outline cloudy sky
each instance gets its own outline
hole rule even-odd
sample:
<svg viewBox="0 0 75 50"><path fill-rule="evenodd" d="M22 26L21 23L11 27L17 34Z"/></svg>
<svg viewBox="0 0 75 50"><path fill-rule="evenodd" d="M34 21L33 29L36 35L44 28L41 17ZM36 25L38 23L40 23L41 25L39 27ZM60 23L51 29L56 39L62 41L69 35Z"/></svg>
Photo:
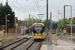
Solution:
<svg viewBox="0 0 75 50"><path fill-rule="evenodd" d="M25 18L29 18L29 14L31 14L31 19L33 15L34 18L39 18L37 14L45 14L41 17L43 17L42 20L46 19L46 0L8 0L8 4L10 5L12 9L15 13L15 16L19 18L18 19L24 20ZM75 0L49 0L48 4L49 2L49 19L50 17L50 12L52 12L52 20L57 21L58 21L58 9L59 11L59 12L63 14L63 13L63 9L64 5L72 5L72 13L73 15L71 16L75 16ZM70 6L66 7L66 18L69 18L70 16L70 7L68 7ZM0 0L0 2L1 2L5 5L6 0ZM59 19L61 19L61 15L59 15ZM63 16L62 14L62 19L63 17Z"/></svg>

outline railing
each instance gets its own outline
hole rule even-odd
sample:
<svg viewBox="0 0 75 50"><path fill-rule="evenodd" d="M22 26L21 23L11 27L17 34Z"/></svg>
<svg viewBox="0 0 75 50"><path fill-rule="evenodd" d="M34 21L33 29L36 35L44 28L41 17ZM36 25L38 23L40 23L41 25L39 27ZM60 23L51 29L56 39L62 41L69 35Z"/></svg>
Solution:
<svg viewBox="0 0 75 50"><path fill-rule="evenodd" d="M48 39L51 40L52 44L53 44L57 45L57 41L58 37L57 39L57 34L48 34Z"/></svg>

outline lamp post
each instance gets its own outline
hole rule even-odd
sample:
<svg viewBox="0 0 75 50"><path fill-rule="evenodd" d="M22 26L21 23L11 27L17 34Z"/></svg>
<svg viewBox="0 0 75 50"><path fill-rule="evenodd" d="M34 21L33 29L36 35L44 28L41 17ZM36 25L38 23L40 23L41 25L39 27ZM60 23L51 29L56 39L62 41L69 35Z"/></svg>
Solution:
<svg viewBox="0 0 75 50"><path fill-rule="evenodd" d="M60 37L62 37L62 19L60 24L61 26L61 30ZM62 18L62 13L58 13L58 15L61 14L61 20Z"/></svg>
<svg viewBox="0 0 75 50"><path fill-rule="evenodd" d="M70 5L71 11L71 42L72 40L72 5Z"/></svg>
<svg viewBox="0 0 75 50"><path fill-rule="evenodd" d="M59 20L59 9L58 11L58 22ZM58 23L58 33L59 31L59 21Z"/></svg>
<svg viewBox="0 0 75 50"><path fill-rule="evenodd" d="M61 14L61 20L62 18L62 13L57 13L60 14ZM61 27L62 25L62 19L61 21Z"/></svg>
<svg viewBox="0 0 75 50"><path fill-rule="evenodd" d="M48 40L48 0L47 1L47 7L46 8L47 12L46 16L47 14L46 26L47 24L47 42Z"/></svg>
<svg viewBox="0 0 75 50"><path fill-rule="evenodd" d="M6 17L6 38L7 36L7 22L9 22L9 20L7 20L7 16L11 14L7 14Z"/></svg>
<svg viewBox="0 0 75 50"><path fill-rule="evenodd" d="M51 24L52 16L52 12L50 12L50 33L52 33L52 28Z"/></svg>
<svg viewBox="0 0 75 50"><path fill-rule="evenodd" d="M30 32L30 13L29 15L29 34Z"/></svg>
<svg viewBox="0 0 75 50"><path fill-rule="evenodd" d="M65 27L65 6L70 6L70 10L71 20L71 42L72 40L72 5L64 5L64 29Z"/></svg>

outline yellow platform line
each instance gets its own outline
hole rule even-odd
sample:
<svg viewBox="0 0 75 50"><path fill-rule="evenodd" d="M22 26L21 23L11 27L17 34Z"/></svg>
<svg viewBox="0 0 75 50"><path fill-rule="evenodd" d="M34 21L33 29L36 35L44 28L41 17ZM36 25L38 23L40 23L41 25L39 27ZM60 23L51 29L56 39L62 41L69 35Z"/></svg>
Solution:
<svg viewBox="0 0 75 50"><path fill-rule="evenodd" d="M41 50L47 50L47 45L42 45Z"/></svg>
<svg viewBox="0 0 75 50"><path fill-rule="evenodd" d="M42 44L41 50L43 50L43 46Z"/></svg>

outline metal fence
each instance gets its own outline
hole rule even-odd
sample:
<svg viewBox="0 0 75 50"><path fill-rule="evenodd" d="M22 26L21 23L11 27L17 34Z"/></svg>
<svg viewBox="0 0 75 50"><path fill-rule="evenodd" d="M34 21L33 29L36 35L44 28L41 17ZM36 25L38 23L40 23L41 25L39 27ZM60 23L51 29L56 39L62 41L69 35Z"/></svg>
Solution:
<svg viewBox="0 0 75 50"><path fill-rule="evenodd" d="M71 34L72 33L64 33L66 34L62 33L62 36L59 37L63 40L74 42L75 42L75 34L74 32L71 37ZM71 41L71 39L72 39L72 40Z"/></svg>
<svg viewBox="0 0 75 50"><path fill-rule="evenodd" d="M52 43L53 44L57 45L57 41L58 37L57 39L57 34L50 34L49 33L48 38Z"/></svg>
<svg viewBox="0 0 75 50"><path fill-rule="evenodd" d="M1 33L0 36L0 38L11 38L20 36L22 34L18 33L16 36L16 33L7 33L7 36L6 33Z"/></svg>
<svg viewBox="0 0 75 50"><path fill-rule="evenodd" d="M27 34L32 33L32 29L31 28L29 33L29 29L25 29L27 30L23 30L23 35Z"/></svg>

